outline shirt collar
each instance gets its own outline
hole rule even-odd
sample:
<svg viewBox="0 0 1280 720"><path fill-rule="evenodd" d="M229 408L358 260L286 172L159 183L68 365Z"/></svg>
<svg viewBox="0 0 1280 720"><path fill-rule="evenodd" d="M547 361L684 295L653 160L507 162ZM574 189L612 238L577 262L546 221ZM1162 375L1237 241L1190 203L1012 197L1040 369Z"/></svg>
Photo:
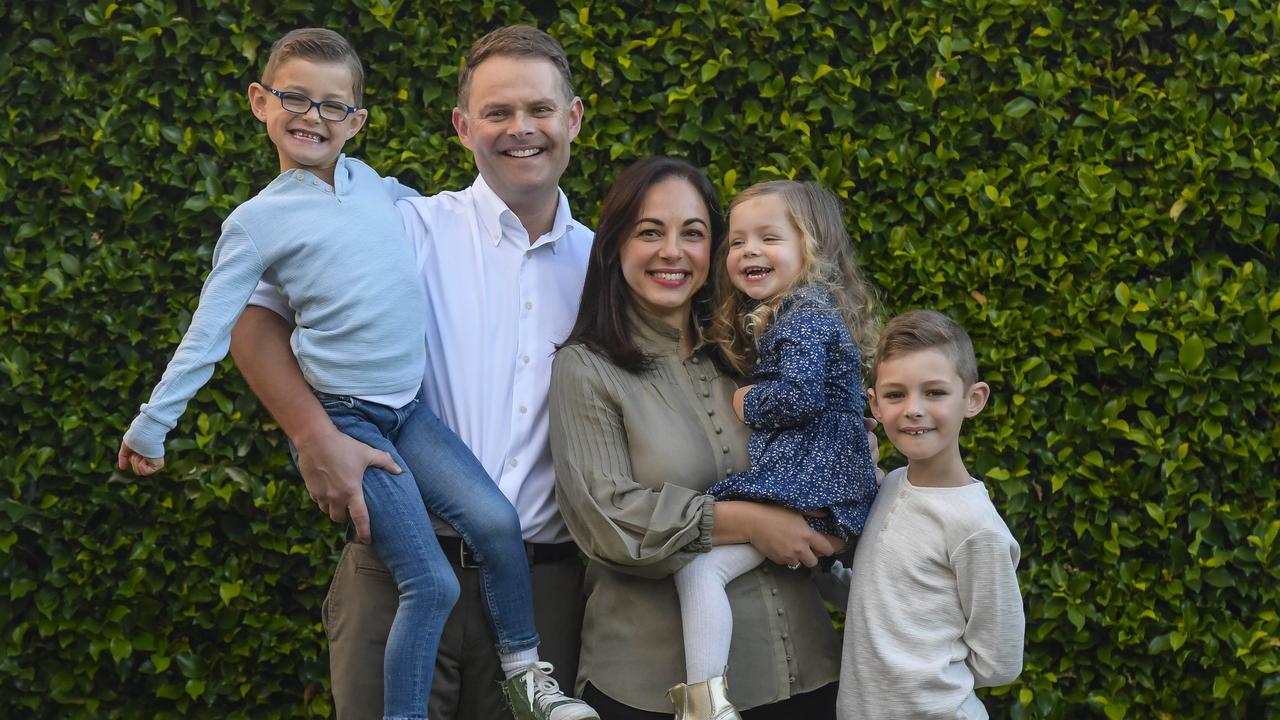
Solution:
<svg viewBox="0 0 1280 720"><path fill-rule="evenodd" d="M631 330L637 347L646 352L678 354L684 332L671 326L654 315L633 304L628 309ZM704 350L707 342L701 328L695 325L691 354L696 354Z"/></svg>
<svg viewBox="0 0 1280 720"><path fill-rule="evenodd" d="M479 225L484 236L495 247L502 241L503 237L509 237L529 248L550 245L553 252L557 252L555 243L573 229L577 223L572 217L566 196L562 190L557 189L557 208L551 230L531 246L526 232L518 217L490 187L482 176L477 176L472 188Z"/></svg>
<svg viewBox="0 0 1280 720"><path fill-rule="evenodd" d="M353 171L344 154L340 154L335 162L334 173L334 183L332 187L309 170L298 168L285 171L278 177L288 178L317 186L323 188L331 188L334 194L340 197L344 197L350 192L353 181L352 177Z"/></svg>
<svg viewBox="0 0 1280 720"><path fill-rule="evenodd" d="M347 161L345 154L340 154L335 163L334 174L334 193L340 197L344 197L349 193L352 183L352 169Z"/></svg>

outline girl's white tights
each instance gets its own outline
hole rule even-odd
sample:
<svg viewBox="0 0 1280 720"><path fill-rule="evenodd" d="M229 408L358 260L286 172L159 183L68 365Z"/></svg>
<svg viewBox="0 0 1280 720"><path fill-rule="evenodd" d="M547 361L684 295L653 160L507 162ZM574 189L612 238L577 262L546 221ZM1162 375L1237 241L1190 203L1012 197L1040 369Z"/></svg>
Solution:
<svg viewBox="0 0 1280 720"><path fill-rule="evenodd" d="M690 563L675 573L674 577L680 600L683 628L687 683L698 683L724 674L728 661L733 625L732 614L725 587L729 582L760 564L765 557L750 543L714 546L709 552L700 554Z"/></svg>

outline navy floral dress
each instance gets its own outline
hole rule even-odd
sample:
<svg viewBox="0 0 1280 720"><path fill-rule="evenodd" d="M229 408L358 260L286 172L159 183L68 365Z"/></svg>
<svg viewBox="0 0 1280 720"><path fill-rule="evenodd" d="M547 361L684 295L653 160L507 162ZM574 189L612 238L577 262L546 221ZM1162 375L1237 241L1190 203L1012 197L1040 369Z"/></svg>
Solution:
<svg viewBox="0 0 1280 720"><path fill-rule="evenodd" d="M805 518L817 530L843 538L861 534L877 489L868 441L862 421L866 404L859 353L829 293L821 288L807 287L796 290L782 302L773 324L758 343L759 361L753 376L754 386L744 397L745 419L753 431L749 441L751 469L722 480L706 491L718 499L768 501L802 511L827 510L829 516Z"/></svg>

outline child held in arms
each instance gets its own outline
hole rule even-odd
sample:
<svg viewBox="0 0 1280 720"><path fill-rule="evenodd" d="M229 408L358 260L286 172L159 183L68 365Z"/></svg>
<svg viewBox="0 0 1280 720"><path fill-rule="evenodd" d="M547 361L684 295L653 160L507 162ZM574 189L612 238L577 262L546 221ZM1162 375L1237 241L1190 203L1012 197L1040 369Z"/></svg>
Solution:
<svg viewBox="0 0 1280 720"><path fill-rule="evenodd" d="M420 390L426 365L426 297L414 250L403 228L395 200L417 194L341 151L365 124L369 112L361 106L365 72L353 48L340 34L326 29L306 28L290 32L275 43L260 81L249 84L249 105L278 152L280 175L226 219L192 322L160 381L126 433L118 453L118 466L148 476L163 467L164 438L229 347L231 330L260 280L279 288L296 317L290 345L307 382L338 430L390 456L393 462L370 465L362 480L373 548L393 575L401 594L384 655L384 716L424 719L441 632L459 592L458 581L435 536L428 511L452 525L480 559L486 587L495 588L485 596L507 682L491 691L505 693L516 717L538 720L581 720L598 717L586 704L562 694L538 653L527 555L515 510L465 444L424 405Z"/></svg>

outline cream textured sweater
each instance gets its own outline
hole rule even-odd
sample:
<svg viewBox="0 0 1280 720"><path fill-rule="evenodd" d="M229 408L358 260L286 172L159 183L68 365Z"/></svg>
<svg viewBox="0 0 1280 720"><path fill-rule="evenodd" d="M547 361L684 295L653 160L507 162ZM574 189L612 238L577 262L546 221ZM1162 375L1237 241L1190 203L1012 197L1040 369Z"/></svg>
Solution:
<svg viewBox="0 0 1280 720"><path fill-rule="evenodd" d="M909 484L905 467L887 475L855 552L846 622L838 705L839 719L911 720L989 717L973 689L1011 683L1021 671L1025 620L1016 574L1020 549L980 482L953 488L920 487Z"/></svg>

